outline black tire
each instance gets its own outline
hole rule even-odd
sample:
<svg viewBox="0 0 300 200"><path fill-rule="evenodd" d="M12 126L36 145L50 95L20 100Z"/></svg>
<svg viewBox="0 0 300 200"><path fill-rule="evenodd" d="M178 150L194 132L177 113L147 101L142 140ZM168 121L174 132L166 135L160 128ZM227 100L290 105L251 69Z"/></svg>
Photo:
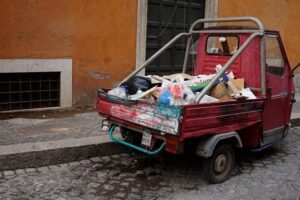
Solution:
<svg viewBox="0 0 300 200"><path fill-rule="evenodd" d="M230 145L224 144L216 147L211 157L205 159L203 163L203 172L205 177L208 181L209 182L215 184L223 182L228 179L231 175L233 171L235 162L235 154L233 149Z"/></svg>

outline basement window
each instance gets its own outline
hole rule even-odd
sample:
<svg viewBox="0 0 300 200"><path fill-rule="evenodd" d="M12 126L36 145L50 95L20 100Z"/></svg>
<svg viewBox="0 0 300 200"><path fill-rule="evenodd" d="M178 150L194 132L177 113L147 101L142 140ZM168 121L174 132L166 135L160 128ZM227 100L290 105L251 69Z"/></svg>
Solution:
<svg viewBox="0 0 300 200"><path fill-rule="evenodd" d="M31 109L53 107L60 107L60 72L23 72L21 73L0 73L0 111L22 110L27 109Z"/></svg>

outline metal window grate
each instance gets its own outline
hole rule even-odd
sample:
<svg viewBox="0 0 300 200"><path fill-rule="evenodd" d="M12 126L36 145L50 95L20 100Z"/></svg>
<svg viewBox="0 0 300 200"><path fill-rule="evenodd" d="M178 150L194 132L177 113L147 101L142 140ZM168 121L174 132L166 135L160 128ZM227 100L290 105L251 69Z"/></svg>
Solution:
<svg viewBox="0 0 300 200"><path fill-rule="evenodd" d="M0 111L20 110L25 109L30 109L52 107L56 107L60 105L60 72L37 72L33 73L0 73Z"/></svg>

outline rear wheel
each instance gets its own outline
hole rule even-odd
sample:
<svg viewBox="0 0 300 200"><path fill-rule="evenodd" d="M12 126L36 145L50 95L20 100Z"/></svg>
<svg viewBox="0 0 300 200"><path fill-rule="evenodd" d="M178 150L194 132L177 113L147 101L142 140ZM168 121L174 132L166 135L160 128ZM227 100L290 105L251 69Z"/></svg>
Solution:
<svg viewBox="0 0 300 200"><path fill-rule="evenodd" d="M211 157L205 159L203 165L203 169L204 175L209 182L212 183L217 184L215 183L220 183L226 180L230 177L232 173L234 168L235 158L235 154L233 149L230 145L224 144L216 147Z"/></svg>

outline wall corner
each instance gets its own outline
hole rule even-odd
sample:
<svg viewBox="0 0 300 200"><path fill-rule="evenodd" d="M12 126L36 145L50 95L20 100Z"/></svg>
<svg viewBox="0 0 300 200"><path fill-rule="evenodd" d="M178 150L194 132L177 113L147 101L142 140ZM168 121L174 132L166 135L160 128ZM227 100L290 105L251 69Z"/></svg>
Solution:
<svg viewBox="0 0 300 200"><path fill-rule="evenodd" d="M138 3L137 8L137 27L136 46L136 68L137 68L145 61L146 57L146 47L147 27L147 16L148 4L148 0L137 0ZM145 75L145 70L143 70L138 74L141 75Z"/></svg>
<svg viewBox="0 0 300 200"><path fill-rule="evenodd" d="M219 0L206 0L205 3L205 18L217 18L218 16L218 10ZM215 23L211 23L209 24L205 24L205 27L215 26L217 24Z"/></svg>

